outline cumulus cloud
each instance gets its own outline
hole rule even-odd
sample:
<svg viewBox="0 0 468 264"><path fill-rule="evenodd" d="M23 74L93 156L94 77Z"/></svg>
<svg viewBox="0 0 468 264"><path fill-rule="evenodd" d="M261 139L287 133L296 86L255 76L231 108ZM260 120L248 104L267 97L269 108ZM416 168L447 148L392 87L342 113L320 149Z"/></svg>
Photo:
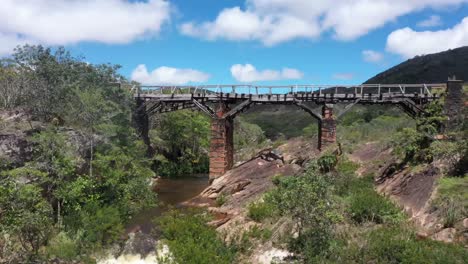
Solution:
<svg viewBox="0 0 468 264"><path fill-rule="evenodd" d="M439 52L463 46L468 45L468 17L465 17L460 23L451 28L437 31L414 31L413 29L406 27L392 32L387 38L386 49L390 52L398 54L406 58L410 58L414 56Z"/></svg>
<svg viewBox="0 0 468 264"><path fill-rule="evenodd" d="M0 7L0 43L4 44L0 51L0 55L11 52L11 48L26 41L30 43L37 43L49 45L63 45L81 42L122 43L128 43L140 37L159 33L163 24L170 19L170 4L163 0L150 0L146 2L130 2L126 0L26 0L21 1L13 0L2 0Z"/></svg>
<svg viewBox="0 0 468 264"><path fill-rule="evenodd" d="M332 76L332 77L337 80L352 80L354 78L354 74L352 73L337 73Z"/></svg>
<svg viewBox="0 0 468 264"><path fill-rule="evenodd" d="M253 65L249 64L242 65L240 64L236 64L231 67L231 74L237 81L242 82L247 82L266 81L300 79L303 77L303 73L296 69L288 68L284 68L281 70L271 70L269 69L260 71L256 69Z"/></svg>
<svg viewBox="0 0 468 264"><path fill-rule="evenodd" d="M362 52L363 60L370 63L377 63L381 62L384 58L384 55L381 53L376 51L370 50L365 50Z"/></svg>
<svg viewBox="0 0 468 264"><path fill-rule="evenodd" d="M131 79L146 85L183 85L194 82L206 82L210 78L209 74L197 70L191 69L181 69L169 67L164 66L157 68L150 72L148 72L146 65L140 64L133 71L131 75Z"/></svg>
<svg viewBox="0 0 468 264"><path fill-rule="evenodd" d="M428 18L417 23L417 26L420 27L434 27L442 25L442 20L440 16L436 15L433 15Z"/></svg>
<svg viewBox="0 0 468 264"><path fill-rule="evenodd" d="M180 30L182 34L209 40L224 39L234 41L244 41L248 40L259 41L268 46L300 38L311 39L319 37L323 32L331 31L337 39L346 41L358 38L396 19L401 16L428 8L439 8L468 2L468 0L378 0L318 0L314 1L306 0L245 0L245 8L235 7L223 9L213 21L195 22L188 22L181 25Z"/></svg>

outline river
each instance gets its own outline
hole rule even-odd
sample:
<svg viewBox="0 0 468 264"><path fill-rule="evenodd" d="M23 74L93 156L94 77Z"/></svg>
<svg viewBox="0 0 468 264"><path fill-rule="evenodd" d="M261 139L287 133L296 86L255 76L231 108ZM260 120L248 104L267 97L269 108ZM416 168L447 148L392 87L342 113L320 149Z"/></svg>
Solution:
<svg viewBox="0 0 468 264"><path fill-rule="evenodd" d="M180 206L181 203L190 199L196 196L209 185L208 178L207 176L204 177L195 177L175 179L165 179L163 178L159 179L156 185L155 190L160 205L143 211L132 218L126 228L126 233L134 232L138 230L149 235L154 224L152 222L155 217L159 216L171 206L176 207Z"/></svg>
<svg viewBox="0 0 468 264"><path fill-rule="evenodd" d="M203 177L195 177L175 179L159 179L155 188L155 195L157 195L159 205L145 210L134 216L126 226L125 235L139 231L145 234L151 234L154 225L153 220L165 212L171 207L180 207L182 202L184 202L196 196L209 185L208 176ZM155 253L151 253L143 258L138 254L127 254L116 257L111 254L98 261L98 264L157 264Z"/></svg>

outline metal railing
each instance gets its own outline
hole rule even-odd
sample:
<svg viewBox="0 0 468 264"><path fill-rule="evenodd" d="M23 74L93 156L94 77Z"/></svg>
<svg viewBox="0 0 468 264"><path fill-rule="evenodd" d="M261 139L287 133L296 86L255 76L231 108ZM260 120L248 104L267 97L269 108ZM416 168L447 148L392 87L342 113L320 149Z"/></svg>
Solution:
<svg viewBox="0 0 468 264"><path fill-rule="evenodd" d="M211 85L189 86L133 86L132 91L139 95L157 95L198 94L205 95L214 94L244 94L248 95L299 94L309 93L320 94L354 94L358 95L369 94L416 94L432 96L434 89L446 89L446 83L439 83L437 84L374 84L352 85L278 85L274 86L237 84L233 85Z"/></svg>

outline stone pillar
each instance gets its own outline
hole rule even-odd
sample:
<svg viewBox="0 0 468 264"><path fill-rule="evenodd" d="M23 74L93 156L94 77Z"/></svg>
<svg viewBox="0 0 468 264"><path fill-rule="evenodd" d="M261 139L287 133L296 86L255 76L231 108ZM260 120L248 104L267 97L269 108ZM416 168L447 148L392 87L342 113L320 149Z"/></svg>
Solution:
<svg viewBox="0 0 468 264"><path fill-rule="evenodd" d="M446 129L452 129L459 125L463 122L464 116L463 118L464 104L463 85L463 81L459 80L449 80L447 83L447 88L446 95L445 99L444 112L448 118L446 125Z"/></svg>
<svg viewBox="0 0 468 264"><path fill-rule="evenodd" d="M217 119L212 119L211 128L210 155L209 153L210 161L210 167L209 174L210 182L217 178L221 176L233 167L233 147L233 119L222 119L221 117L229 110L228 106L224 103L220 103L216 111Z"/></svg>
<svg viewBox="0 0 468 264"><path fill-rule="evenodd" d="M146 111L146 107L142 104L144 104L144 100L140 98L136 98L136 110L133 115L133 124L137 131L139 135L147 147L147 156L151 158L154 154L154 149L152 148L149 136L149 127L150 129L149 117Z"/></svg>
<svg viewBox="0 0 468 264"><path fill-rule="evenodd" d="M319 123L318 147L319 150L322 150L327 146L336 142L336 121L334 116L333 115L333 104L325 104L322 109L322 119Z"/></svg>

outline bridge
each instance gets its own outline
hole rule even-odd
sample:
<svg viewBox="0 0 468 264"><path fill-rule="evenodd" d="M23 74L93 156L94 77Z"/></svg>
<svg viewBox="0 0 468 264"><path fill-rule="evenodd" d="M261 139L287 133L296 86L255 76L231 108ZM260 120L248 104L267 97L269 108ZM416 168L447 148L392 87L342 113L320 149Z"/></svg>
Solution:
<svg viewBox="0 0 468 264"><path fill-rule="evenodd" d="M441 94L446 91L450 94L461 94L463 81L450 80L446 83L430 84L374 84L342 86L336 85L292 85L270 86L242 85L214 85L192 86L143 86L133 89L134 97L137 103L136 119L143 138L149 146L148 130L149 126L148 117L151 115L175 111L183 109L192 109L201 111L211 118L210 165L210 180L222 175L233 166L233 119L240 113L256 105L263 104L283 104L297 106L315 118L318 122L318 149L322 150L327 146L336 142L336 120L357 104L385 104L395 105L411 116L415 118L425 114L424 109L427 104L440 98ZM339 103L347 105L340 111L336 111L334 106ZM446 100L447 109L455 111ZM312 105L319 106L319 110L315 109Z"/></svg>

